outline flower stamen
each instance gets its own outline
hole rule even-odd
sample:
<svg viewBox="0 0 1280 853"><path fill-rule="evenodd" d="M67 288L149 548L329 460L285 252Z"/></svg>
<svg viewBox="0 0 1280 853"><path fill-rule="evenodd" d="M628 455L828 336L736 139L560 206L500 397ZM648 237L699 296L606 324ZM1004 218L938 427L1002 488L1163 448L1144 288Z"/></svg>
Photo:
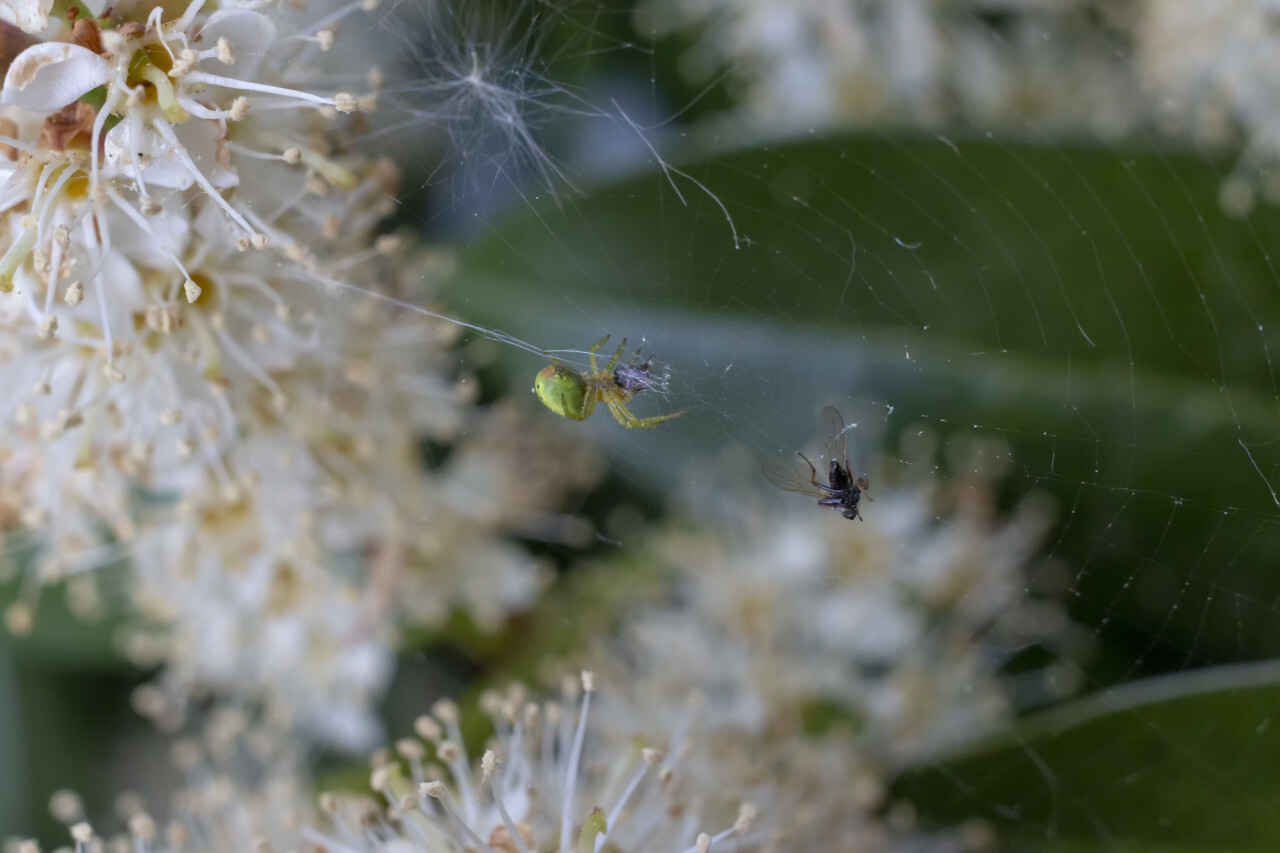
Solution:
<svg viewBox="0 0 1280 853"><path fill-rule="evenodd" d="M224 212L249 235L251 240L257 238L266 239L263 235L258 235L241 214L229 203L200 170L178 139L171 125L158 117L152 123L162 138L172 146L175 154L195 180Z"/></svg>

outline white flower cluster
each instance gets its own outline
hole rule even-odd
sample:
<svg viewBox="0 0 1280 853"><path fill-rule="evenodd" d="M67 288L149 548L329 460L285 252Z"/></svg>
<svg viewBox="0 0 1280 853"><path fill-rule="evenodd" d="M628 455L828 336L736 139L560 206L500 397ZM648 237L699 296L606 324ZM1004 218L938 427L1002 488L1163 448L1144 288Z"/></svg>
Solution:
<svg viewBox="0 0 1280 853"><path fill-rule="evenodd" d="M424 299L439 262L377 228L394 207L395 168L347 155L359 111L375 107L374 96L342 93L333 79L376 87L378 72L327 69L339 19L375 10L374 0L303 12L269 3L212 4L194 0L183 9L159 2L71 5L65 20L48 20L48 7L10 3L14 20L42 37L12 58L0 97L0 397L0 525L39 544L27 589L127 559L130 586L79 597L86 610L139 611L162 630L129 634L123 649L142 664L167 663L165 701L152 694L141 705L154 717L171 717L194 687L261 699L313 732L355 746L374 734L368 704L389 678L395 615L468 611L488 628L538 590L539 564L500 536L528 522L525 490L561 488L515 469L489 473L488 485L505 492L505 512L468 504L452 467L428 476L419 458L421 440L453 441L471 421L471 385L450 375L457 327L395 306L395 299ZM11 631L29 630L35 603L26 598L5 614ZM403 577L430 577L402 595Z"/></svg>
<svg viewBox="0 0 1280 853"><path fill-rule="evenodd" d="M1077 633L1057 603L1027 596L1037 572L1054 573L1035 559L1051 515L1042 501L1030 499L1006 519L995 516L988 478L930 479L915 487L873 487L861 509L867 523L848 522L779 490L788 507L762 506L745 486L725 482L727 472L754 470L752 462L731 453L693 479L705 484L683 500L680 515L720 515L719 522L661 530L628 561L647 560L672 580L671 593L648 607L635 601L621 621L621 636L598 649L591 659L610 682L625 686L625 700L600 714L606 731L651 732L676 725L679 696L702 695L701 738L714 760L691 766L695 789L736 791L789 817L779 828L791 839L811 839L811 849L826 849L832 838L846 839L850 849L880 849L890 828L883 815L887 779L904 768L927 763L1008 723L1016 704L1058 698L1075 688L1071 664L1033 669L1015 678L1002 672L1015 656L1037 646L1065 661L1077 657ZM951 829L928 844L982 847L991 832L979 825Z"/></svg>
<svg viewBox="0 0 1280 853"><path fill-rule="evenodd" d="M937 486L875 492L875 502L861 507L869 523L836 524L816 506L793 506L789 512L753 505L734 490L736 523L659 534L647 549L676 581L679 605L640 610L625 621L627 655L643 664L637 677L647 682L640 695L684 695L699 686L716 709L709 716L733 728L764 733L780 719L797 720L816 703L829 706L858 726L863 749L881 765L897 767L932 758L1007 721L1012 705L998 671L1018 652L1037 642L1065 654L1074 635L1064 613L1054 603L1027 598L1028 574L1050 518L1045 506L1032 499L1005 521L993 520L986 489L966 481L956 490L964 499L942 516ZM1031 698L1044 701L1061 688L1045 683ZM704 508L717 500L709 493L694 502ZM1065 676L1055 670L1040 677Z"/></svg>
<svg viewBox="0 0 1280 853"><path fill-rule="evenodd" d="M681 66L696 83L710 81L726 67L746 120L767 134L793 133L818 126L898 120L935 125L957 118L970 122L1086 126L1112 133L1132 126L1136 91L1122 51L1135 10L1133 2L1083 3L1072 0L1015 0L1011 2L934 2L927 0L793 0L709 0L693 3L676 0L646 0L639 29L643 33L694 35L695 41Z"/></svg>
<svg viewBox="0 0 1280 853"><path fill-rule="evenodd" d="M322 810L329 816L330 831L304 830L304 838L319 847L360 850L410 850L587 853L661 850L700 853L713 849L755 850L761 847L764 835L752 832L757 809L748 802L738 802L733 816L714 834L705 831L702 821L711 819L681 785L688 745L677 738L660 750L618 740L599 742L590 707L596 687L594 673L583 672L580 683L568 682L563 702L532 703L524 689L515 687L504 696L487 694L483 703L495 727L494 741L474 767L466 754L456 705L446 700L435 704L433 715L418 718L415 727L420 739L399 740L395 747L410 769L407 780L396 764L382 763L373 772L371 787L386 800L380 808L330 795L321 798Z"/></svg>
<svg viewBox="0 0 1280 853"><path fill-rule="evenodd" d="M136 794L117 797L117 808L129 835L102 838L88 822L78 795L60 791L50 804L55 817L67 824L81 853L110 849L158 852L188 849L256 851L307 849L353 851L486 851L490 853L598 853L603 850L705 853L712 850L778 849L755 825L756 808L748 802L736 802L727 817L700 812L697 795L685 787L686 766L694 757L687 731L673 733L653 749L628 740L602 740L594 713L595 677L589 672L567 682L562 701L535 702L521 686L481 700L495 731L477 763L467 756L459 708L443 699L415 722L416 736L397 740L394 756L384 749L375 756L370 786L382 802L360 795L324 793L313 808L296 742L234 711L223 710L210 720L202 738L178 740L171 753L183 781L173 794L170 817L159 825Z"/></svg>
<svg viewBox="0 0 1280 853"><path fill-rule="evenodd" d="M1265 0L1211 0L1190 4L1167 3L1146 1L1136 43L1136 60L1145 85L1152 98L1156 118L1167 127L1217 146L1244 138L1244 157L1237 174L1224 183L1220 198L1227 211L1243 214L1252 209L1259 183L1269 202L1280 200L1280 185L1270 168L1280 157L1280 114L1275 107L1280 90L1280 8Z"/></svg>
<svg viewBox="0 0 1280 853"><path fill-rule="evenodd" d="M313 813L311 787L299 743L273 727L240 712L224 707L208 718L201 737L181 737L170 744L168 768L162 756L135 756L134 761L147 770L140 779L148 791L116 791L114 799L114 820L103 814L88 814L78 793L65 789L54 793L48 806L53 817L67 826L78 853L103 853L107 851L175 851L197 849L209 851L267 851L299 849L299 828ZM27 853L40 853L35 843L27 840L17 847ZM14 849L13 838L5 846Z"/></svg>

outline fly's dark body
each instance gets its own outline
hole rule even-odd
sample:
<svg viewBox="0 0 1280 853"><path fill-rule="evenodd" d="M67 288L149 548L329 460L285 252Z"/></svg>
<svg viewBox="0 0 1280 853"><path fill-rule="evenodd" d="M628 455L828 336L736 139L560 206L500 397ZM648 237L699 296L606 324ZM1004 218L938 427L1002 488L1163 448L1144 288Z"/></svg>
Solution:
<svg viewBox="0 0 1280 853"><path fill-rule="evenodd" d="M845 518L852 519L856 518L861 519L858 507L862 492L867 484L863 478L854 478L848 469L833 459L829 465L828 486L824 487L819 484L814 483L829 493L828 496L819 500L819 506L841 511Z"/></svg>
<svg viewBox="0 0 1280 853"><path fill-rule="evenodd" d="M848 460L846 427L839 413L828 405L819 416L820 440L829 464L826 484L819 482L817 469L811 461L801 453L795 453L803 463L803 467L796 460L772 459L766 462L763 469L765 477L780 488L818 498L818 505L824 508L840 511L845 518L861 520L859 504L869 484L865 477L854 475ZM874 500L867 494L867 500Z"/></svg>

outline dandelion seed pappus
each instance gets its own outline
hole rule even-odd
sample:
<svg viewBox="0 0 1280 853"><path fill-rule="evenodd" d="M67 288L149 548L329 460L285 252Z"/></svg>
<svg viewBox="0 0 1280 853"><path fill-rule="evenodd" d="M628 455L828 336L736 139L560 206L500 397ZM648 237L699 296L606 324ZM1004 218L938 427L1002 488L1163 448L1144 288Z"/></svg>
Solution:
<svg viewBox="0 0 1280 853"><path fill-rule="evenodd" d="M651 428L684 414L685 410L670 414L641 418L631 413L626 404L642 391L664 389L666 377L655 372L652 356L638 365L639 349L626 364L618 364L626 347L625 338L602 371L598 366L596 353L612 336L606 335L587 351L591 370L584 372L575 371L557 360L540 371L535 378L533 390L543 404L556 414L578 421L584 420L592 414L597 403L604 402L617 422L627 428Z"/></svg>
<svg viewBox="0 0 1280 853"><path fill-rule="evenodd" d="M870 487L865 475L855 476L848 460L847 431L844 420L834 407L826 406L819 415L819 437L822 451L829 461L827 485L819 483L817 469L811 461L797 450L797 458L768 459L763 466L763 473L770 482L785 490L818 498L819 506L841 512L845 518L862 520L859 509L859 502L864 495L869 502L875 499L865 493Z"/></svg>

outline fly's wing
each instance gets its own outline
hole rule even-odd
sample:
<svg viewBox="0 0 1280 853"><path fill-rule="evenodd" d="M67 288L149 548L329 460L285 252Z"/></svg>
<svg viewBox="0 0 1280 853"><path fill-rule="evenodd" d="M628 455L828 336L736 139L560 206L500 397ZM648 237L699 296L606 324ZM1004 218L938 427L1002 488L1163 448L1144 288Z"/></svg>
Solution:
<svg viewBox="0 0 1280 853"><path fill-rule="evenodd" d="M838 411L834 407L826 406L819 415L819 435L820 445L828 462L833 461L838 462L844 469L852 474L848 459L848 441L846 425Z"/></svg>
<svg viewBox="0 0 1280 853"><path fill-rule="evenodd" d="M777 457L768 459L764 464L762 469L765 476L771 483L785 490L819 498L824 498L828 496L827 492L814 483L814 472L809 463L797 455L789 457Z"/></svg>

